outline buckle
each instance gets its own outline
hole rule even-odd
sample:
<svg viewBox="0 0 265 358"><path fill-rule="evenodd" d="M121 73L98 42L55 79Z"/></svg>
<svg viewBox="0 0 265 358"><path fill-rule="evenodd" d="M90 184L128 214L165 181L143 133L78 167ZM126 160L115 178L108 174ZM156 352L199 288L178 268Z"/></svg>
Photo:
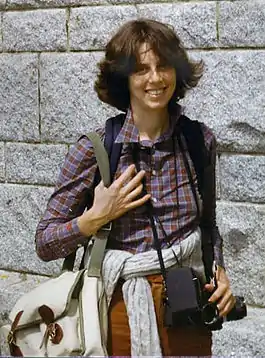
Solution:
<svg viewBox="0 0 265 358"><path fill-rule="evenodd" d="M99 233L101 231L111 231L112 226L112 222L109 222L103 226L99 229Z"/></svg>
<svg viewBox="0 0 265 358"><path fill-rule="evenodd" d="M15 344L14 333L12 330L10 330L7 337L7 340L6 340L9 345L12 345L14 342Z"/></svg>

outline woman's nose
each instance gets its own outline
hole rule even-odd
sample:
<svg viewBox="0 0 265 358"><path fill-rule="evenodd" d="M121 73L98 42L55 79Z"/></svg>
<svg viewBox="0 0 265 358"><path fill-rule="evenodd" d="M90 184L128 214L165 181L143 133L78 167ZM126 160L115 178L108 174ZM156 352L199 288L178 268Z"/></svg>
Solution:
<svg viewBox="0 0 265 358"><path fill-rule="evenodd" d="M150 71L149 80L151 82L161 82L162 78L161 77L161 73L156 69L154 69Z"/></svg>

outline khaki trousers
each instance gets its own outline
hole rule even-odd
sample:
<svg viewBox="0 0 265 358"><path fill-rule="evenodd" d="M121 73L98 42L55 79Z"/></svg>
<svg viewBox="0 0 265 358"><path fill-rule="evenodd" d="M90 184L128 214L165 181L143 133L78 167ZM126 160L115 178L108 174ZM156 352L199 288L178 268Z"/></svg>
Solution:
<svg viewBox="0 0 265 358"><path fill-rule="evenodd" d="M163 356L211 356L211 349L212 343L211 334L208 330L191 328L168 328L163 326L163 317L164 311L162 299L163 288L161 275L149 275L147 278L150 284L154 301L161 347ZM130 332L127 315L122 293L122 281L120 281L115 290L111 303L109 313L108 355L113 356L131 356L130 341Z"/></svg>

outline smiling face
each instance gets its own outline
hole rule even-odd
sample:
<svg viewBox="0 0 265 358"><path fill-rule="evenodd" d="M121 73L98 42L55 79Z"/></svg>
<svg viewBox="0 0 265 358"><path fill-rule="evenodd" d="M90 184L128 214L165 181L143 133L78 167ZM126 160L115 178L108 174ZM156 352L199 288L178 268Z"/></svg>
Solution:
<svg viewBox="0 0 265 358"><path fill-rule="evenodd" d="M176 86L176 73L174 68L166 64L163 64L153 51L147 44L140 45L139 60L135 72L129 76L129 82L130 100L132 108L140 108L143 110L161 110L166 109L171 98L174 93Z"/></svg>

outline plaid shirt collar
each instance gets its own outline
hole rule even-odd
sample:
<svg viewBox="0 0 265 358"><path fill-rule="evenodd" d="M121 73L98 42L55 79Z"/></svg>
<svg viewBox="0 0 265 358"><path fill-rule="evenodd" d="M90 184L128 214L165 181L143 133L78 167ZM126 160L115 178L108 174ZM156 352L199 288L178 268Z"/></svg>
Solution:
<svg viewBox="0 0 265 358"><path fill-rule="evenodd" d="M116 138L115 143L138 143L139 141L139 132L137 128L134 123L131 110L129 108L128 110L125 119L124 123L117 137ZM181 107L179 106L177 111L176 112L176 113L170 115L169 120L169 127L166 132L161 135L161 136L157 138L153 144L165 141L169 139L172 135L177 122L180 116L181 112ZM144 142L148 142L150 141L146 141Z"/></svg>

